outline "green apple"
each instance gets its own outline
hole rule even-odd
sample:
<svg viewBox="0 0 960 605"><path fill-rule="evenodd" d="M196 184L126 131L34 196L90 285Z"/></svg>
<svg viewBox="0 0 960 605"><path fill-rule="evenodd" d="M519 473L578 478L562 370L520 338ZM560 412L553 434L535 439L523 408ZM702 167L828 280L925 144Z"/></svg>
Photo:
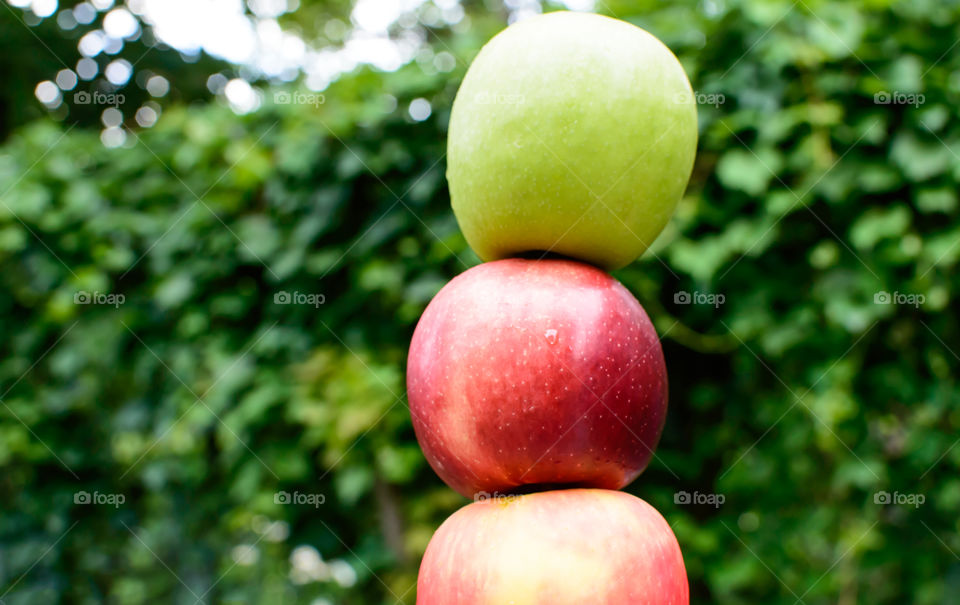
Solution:
<svg viewBox="0 0 960 605"><path fill-rule="evenodd" d="M507 28L485 45L468 70L454 101L449 129L447 174L454 212L469 244L484 261L531 252L552 252L612 269L629 264L645 251L666 225L686 187L696 153L697 125L695 98L681 64L667 47L650 33L625 22L594 14L557 12L526 19Z"/></svg>

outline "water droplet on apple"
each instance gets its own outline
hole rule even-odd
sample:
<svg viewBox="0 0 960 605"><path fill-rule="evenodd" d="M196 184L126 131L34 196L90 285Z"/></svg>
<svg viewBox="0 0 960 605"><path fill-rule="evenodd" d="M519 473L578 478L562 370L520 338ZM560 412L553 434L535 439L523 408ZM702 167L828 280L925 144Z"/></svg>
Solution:
<svg viewBox="0 0 960 605"><path fill-rule="evenodd" d="M548 343L552 345L556 344L557 340L557 335L558 333L556 329L549 329L545 331L545 337Z"/></svg>

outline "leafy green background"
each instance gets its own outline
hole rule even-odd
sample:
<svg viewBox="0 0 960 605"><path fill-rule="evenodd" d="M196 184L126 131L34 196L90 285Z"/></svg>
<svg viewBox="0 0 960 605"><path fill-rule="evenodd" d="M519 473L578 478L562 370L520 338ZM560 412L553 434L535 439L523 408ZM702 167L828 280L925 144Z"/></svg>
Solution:
<svg viewBox="0 0 960 605"><path fill-rule="evenodd" d="M207 74L237 69L206 57L190 62L160 46L137 66L167 75L173 85L157 126L144 130L129 122L128 146L107 150L99 139L98 114L69 104L49 113L34 97L34 85L76 59L78 36L0 2L0 410L0 602L5 603L413 603L417 563L435 527L465 502L433 475L417 447L406 406L403 372L407 344L420 312L445 281L479 260L467 248L449 207L444 175L445 130L458 81L481 44L506 24L508 9L496 2L467 2L467 24L422 26L429 46L417 60L390 74L361 67L328 87L321 106L273 104L273 91L294 88L260 81L266 100L258 111L239 117L203 86ZM644 258L616 274L646 306L663 337L671 384L671 410L656 461L629 490L651 502L670 521L682 545L695 603L754 604L955 603L960 590L960 478L957 290L960 64L957 0L705 0L602 2L596 9L648 28L678 54L700 96L700 149L692 181L672 223ZM349 20L348 2L304 2L283 23L322 43L327 19ZM325 496L319 506L276 504L277 490ZM74 304L77 292L123 294L118 306ZM324 295L321 306L275 304L281 291ZM74 504L79 492L123 495L120 506ZM721 506L676 503L679 492L723 495ZM431 101L430 119L416 123L406 110L415 97ZM723 295L722 304L676 304L682 293ZM923 94L922 104L876 103L883 93ZM882 504L883 492L924 498L922 505ZM440 51L458 58L449 74L432 67ZM132 108L149 97L133 82L124 89ZM146 38L120 53L135 58L149 48ZM881 292L898 293L899 305L874 302Z"/></svg>

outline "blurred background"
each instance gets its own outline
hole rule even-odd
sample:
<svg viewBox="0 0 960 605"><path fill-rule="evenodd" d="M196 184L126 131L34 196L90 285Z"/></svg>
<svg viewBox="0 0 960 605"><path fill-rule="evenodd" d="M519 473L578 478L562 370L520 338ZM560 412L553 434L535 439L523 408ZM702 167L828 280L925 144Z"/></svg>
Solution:
<svg viewBox="0 0 960 605"><path fill-rule="evenodd" d="M783 0L571 1L564 5L525 0L87 0L0 0L0 603L303 603L312 605L414 603L417 564L434 529L465 501L434 476L416 444L404 395L404 361L414 325L429 299L453 276L478 262L456 227L444 179L446 126L457 85L481 45L509 23L549 9L592 10L630 21L657 35L679 56L696 90L700 120L699 154L689 189L669 227L643 259L616 273L649 311L663 339L671 383L671 410L656 460L631 488L668 518L683 548L695 604L956 604L960 588L959 306L952 301L960 250L957 185L960 174L960 4L955 0Z"/></svg>

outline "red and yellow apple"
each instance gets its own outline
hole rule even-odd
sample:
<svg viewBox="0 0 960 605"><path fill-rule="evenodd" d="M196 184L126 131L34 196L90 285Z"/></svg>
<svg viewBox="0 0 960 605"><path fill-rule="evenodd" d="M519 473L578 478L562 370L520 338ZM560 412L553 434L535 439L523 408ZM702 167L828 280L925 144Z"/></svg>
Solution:
<svg viewBox="0 0 960 605"><path fill-rule="evenodd" d="M431 301L417 325L410 348L407 372L408 396L416 435L429 463L443 480L467 498L480 493L527 491L560 485L618 489L630 483L649 464L663 427L667 409L667 376L662 350L653 325L636 299L614 278L592 266L568 260L507 259L475 266L452 280Z"/></svg>
<svg viewBox="0 0 960 605"><path fill-rule="evenodd" d="M503 496L469 504L446 520L431 539L421 564L417 586L417 605L688 605L689 590L682 554L673 532L661 515L645 501L625 493L607 490L571 489L516 496Z"/></svg>
<svg viewBox="0 0 960 605"><path fill-rule="evenodd" d="M594 14L557 12L525 19L507 28L485 45L467 71L453 104L448 135L448 179L453 210L467 241L482 260L496 260L528 251L550 251L612 269L629 264L650 246L667 223L685 189L694 162L698 130L695 97L681 64L669 49L653 35L629 23Z"/></svg>

